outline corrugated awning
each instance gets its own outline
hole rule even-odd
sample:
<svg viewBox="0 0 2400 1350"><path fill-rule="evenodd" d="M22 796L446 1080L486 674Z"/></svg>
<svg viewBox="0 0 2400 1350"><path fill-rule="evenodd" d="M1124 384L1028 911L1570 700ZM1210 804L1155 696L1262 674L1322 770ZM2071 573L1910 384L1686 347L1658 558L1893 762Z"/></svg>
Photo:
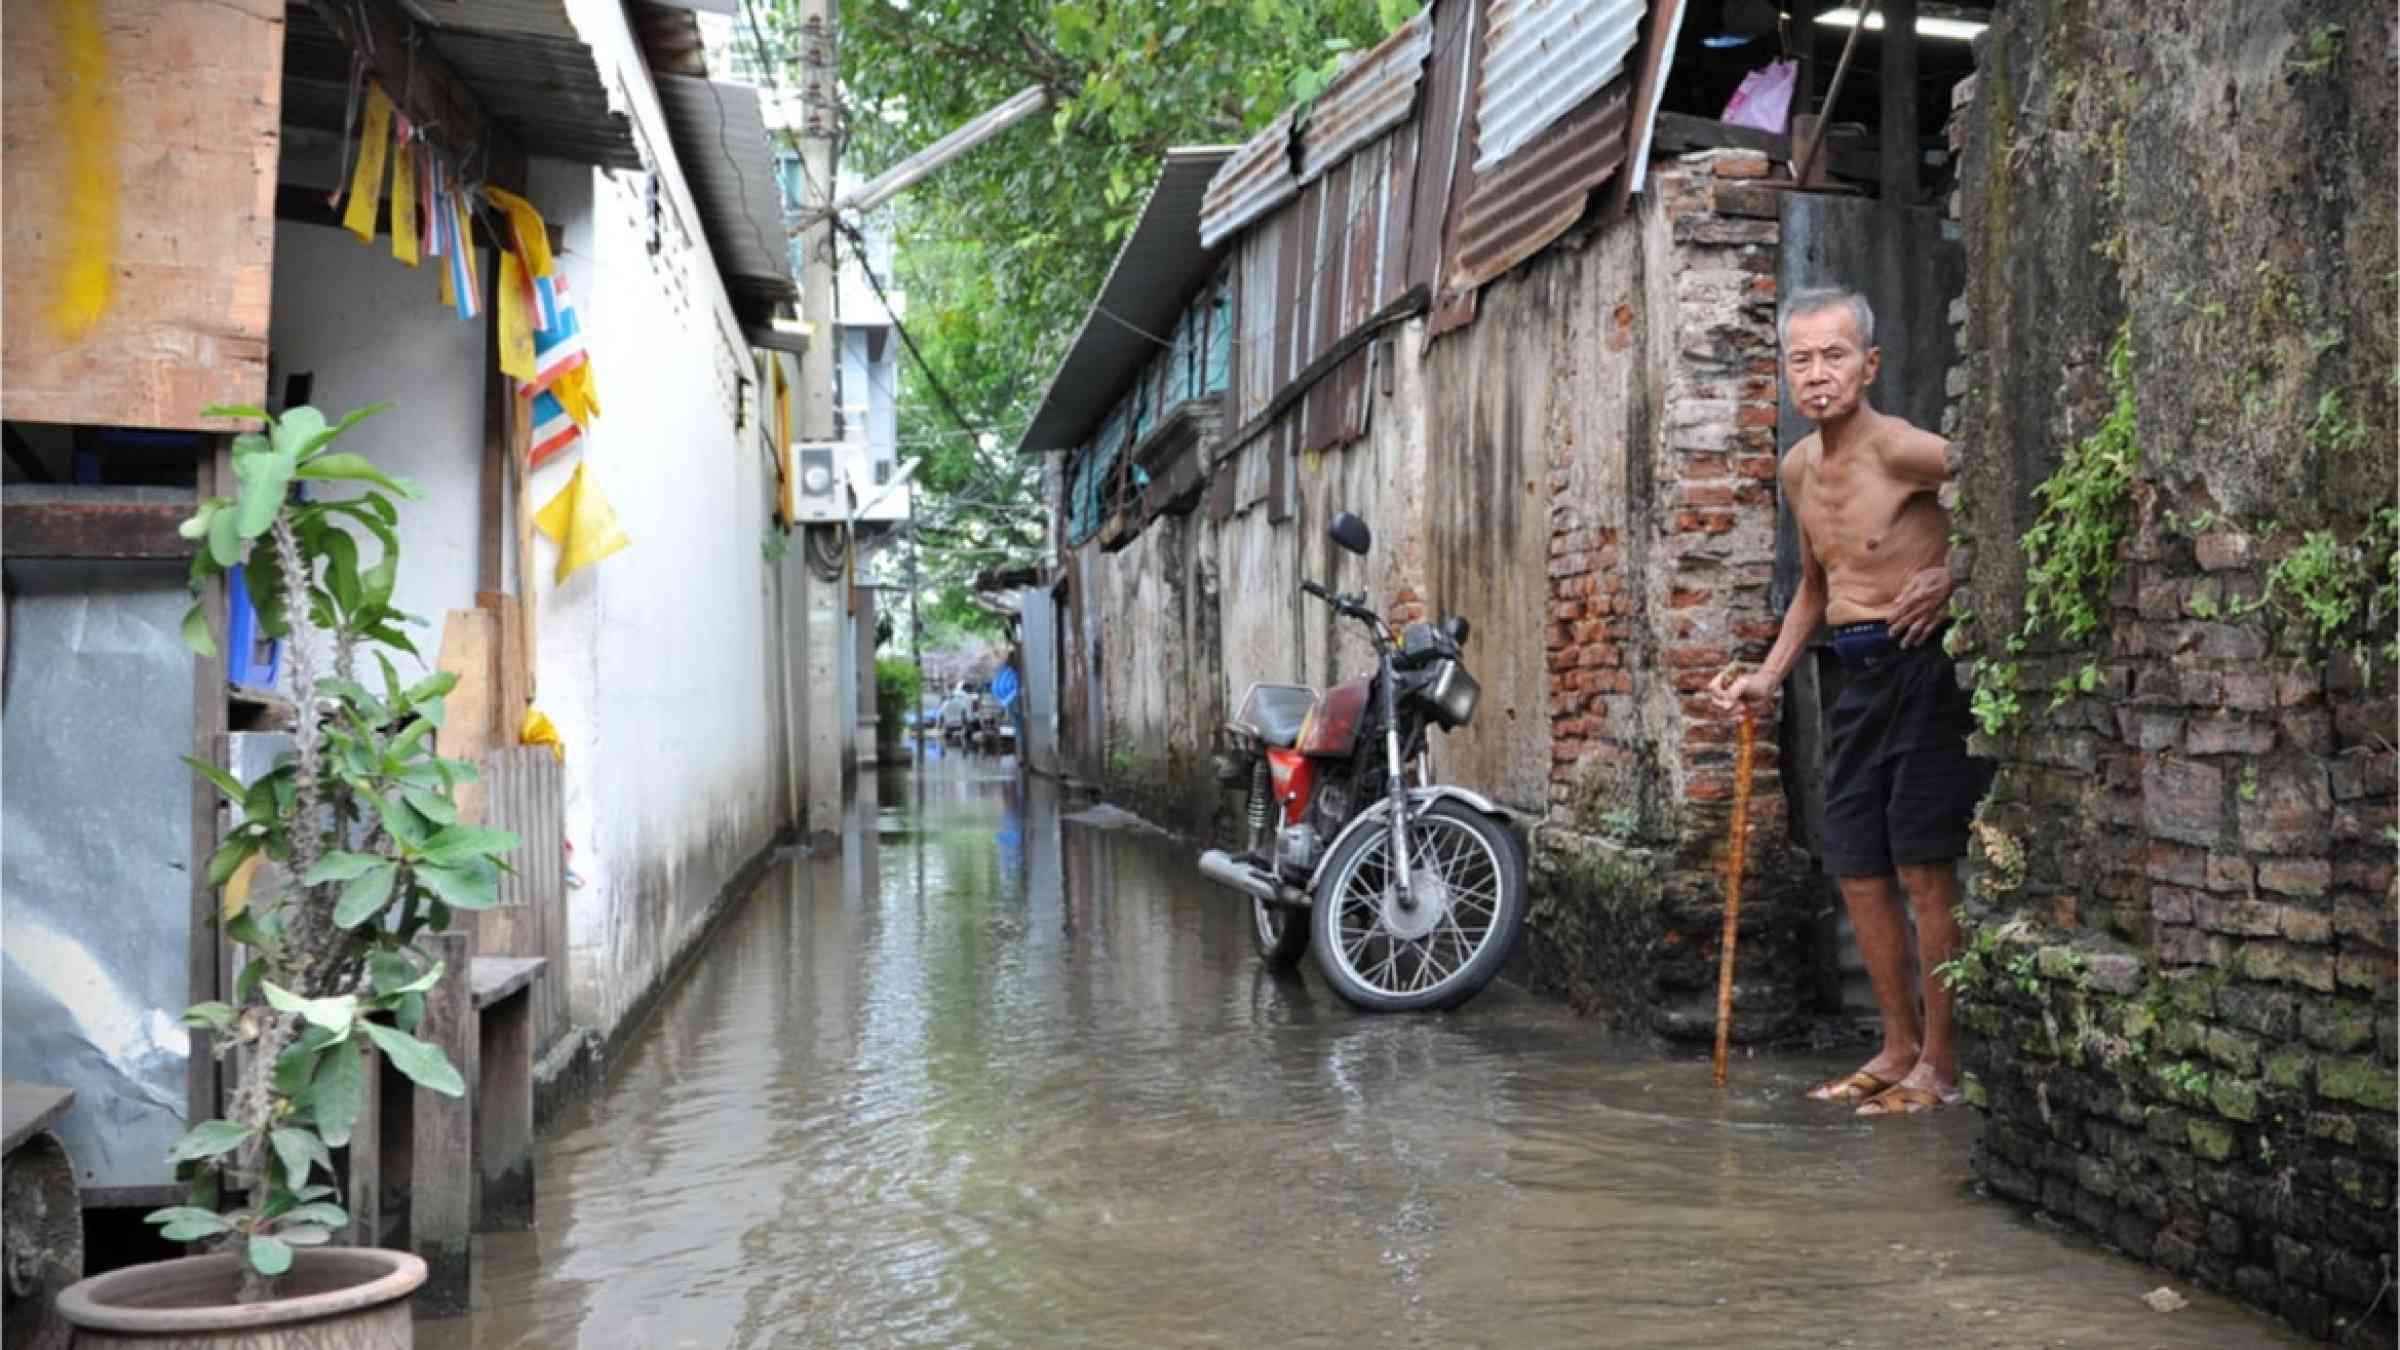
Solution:
<svg viewBox="0 0 2400 1350"><path fill-rule="evenodd" d="M591 51L573 27L563 0L478 0L474 2L418 5L425 49L457 76L486 117L503 129L529 154L615 168L639 168L640 160L626 118L611 110L608 90ZM346 123L352 51L312 2L296 0L289 4L283 91L285 118L298 125L340 132Z"/></svg>
<svg viewBox="0 0 2400 1350"><path fill-rule="evenodd" d="M761 320L779 304L798 300L774 150L764 121L758 91L750 86L656 73L654 78L667 118L675 154L703 218L704 232L737 311L748 323Z"/></svg>
<svg viewBox="0 0 2400 1350"><path fill-rule="evenodd" d="M1234 154L1231 146L1171 149L1139 220L1120 251L1072 346L1054 375L1017 449L1024 454L1063 450L1082 444L1122 394L1126 384L1160 348L1150 335L1170 331L1196 291L1212 275L1220 250L1202 244L1198 229L1203 197L1214 174Z"/></svg>

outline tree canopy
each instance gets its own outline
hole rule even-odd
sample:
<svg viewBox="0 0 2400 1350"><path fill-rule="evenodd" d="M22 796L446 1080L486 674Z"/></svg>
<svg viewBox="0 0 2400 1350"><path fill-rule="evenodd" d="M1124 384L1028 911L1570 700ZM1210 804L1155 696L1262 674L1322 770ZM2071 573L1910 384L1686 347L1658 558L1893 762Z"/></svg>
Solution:
<svg viewBox="0 0 2400 1350"><path fill-rule="evenodd" d="M841 0L839 50L846 171L863 179L1032 84L1049 91L1052 111L981 146L905 193L895 205L897 289L906 292L906 325L933 380L904 355L899 429L903 455L921 457L918 527L926 592L946 620L972 627L980 616L964 598L976 572L1039 561L1045 534L1040 459L1015 454L1015 444L1156 176L1163 152L1177 145L1240 143L1295 99L1313 95L1345 62L1417 10L1409 0L892 0Z"/></svg>

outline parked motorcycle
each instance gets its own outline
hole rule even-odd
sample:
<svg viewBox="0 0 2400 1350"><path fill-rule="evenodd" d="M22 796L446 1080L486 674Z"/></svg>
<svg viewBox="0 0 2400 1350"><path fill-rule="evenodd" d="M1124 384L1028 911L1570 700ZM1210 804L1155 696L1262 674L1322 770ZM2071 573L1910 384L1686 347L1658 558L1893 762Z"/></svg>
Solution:
<svg viewBox="0 0 2400 1350"><path fill-rule="evenodd" d="M1373 1012L1456 1008L1496 976L1521 935L1527 909L1527 865L1504 808L1469 789L1431 782L1428 736L1435 727L1452 732L1472 722L1480 692L1461 655L1470 627L1460 616L1410 624L1396 634L1361 594L1339 594L1305 580L1300 589L1372 631L1378 669L1323 692L1297 685L1253 684L1225 731L1228 747L1216 756L1220 784L1247 788L1244 852L1205 851L1199 861L1201 873L1251 899L1257 947L1271 965L1293 965L1312 947L1327 982L1348 1002ZM1372 545L1367 523L1344 511L1328 529L1337 545L1362 557Z"/></svg>

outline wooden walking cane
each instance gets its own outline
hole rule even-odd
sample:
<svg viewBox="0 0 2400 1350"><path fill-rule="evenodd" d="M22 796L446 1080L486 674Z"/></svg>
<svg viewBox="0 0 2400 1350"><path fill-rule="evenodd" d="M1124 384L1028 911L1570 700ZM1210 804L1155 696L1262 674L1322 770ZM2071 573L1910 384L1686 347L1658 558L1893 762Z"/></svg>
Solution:
<svg viewBox="0 0 2400 1350"><path fill-rule="evenodd" d="M1745 868L1747 821L1753 771L1755 719L1746 702L1741 713L1735 775L1735 786L1726 865L1725 915L1721 946L1714 1055L1714 1083L1723 1088L1727 1078L1727 1059L1741 894Z"/></svg>

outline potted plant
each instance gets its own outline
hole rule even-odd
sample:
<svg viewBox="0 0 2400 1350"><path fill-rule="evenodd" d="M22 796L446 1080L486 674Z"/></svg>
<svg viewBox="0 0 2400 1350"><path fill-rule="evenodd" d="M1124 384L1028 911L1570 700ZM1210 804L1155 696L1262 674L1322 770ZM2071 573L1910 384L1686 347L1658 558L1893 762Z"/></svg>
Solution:
<svg viewBox="0 0 2400 1350"><path fill-rule="evenodd" d="M61 1295L60 1308L90 1345L168 1334L180 1345L283 1344L272 1331L290 1327L310 1345L406 1345L410 1294L425 1279L424 1263L408 1253L328 1245L349 1217L338 1202L331 1151L348 1142L378 1053L421 1088L458 1097L465 1084L442 1050L412 1035L442 969L420 940L443 931L457 911L491 907L513 834L460 823L451 790L477 770L432 748L453 674L403 682L390 652L415 652L391 603L399 558L396 501L419 492L336 443L378 404L331 423L309 406L272 417L256 407L213 407L207 415L253 419L265 426L232 444L237 494L203 501L181 531L202 546L190 569L194 588L239 564L262 631L283 639L296 716L293 750L258 781L244 784L216 765L186 760L240 809L242 818L206 864L209 882L222 888L223 934L247 954L227 1000L197 1003L184 1014L234 1066L225 1117L196 1123L170 1153L192 1185L191 1202L149 1214L166 1239L214 1247L205 1255L129 1268L81 1282ZM183 624L184 641L206 659L216 642L197 604ZM358 490L294 501L294 485ZM358 670L370 658L382 687L371 691Z"/></svg>

